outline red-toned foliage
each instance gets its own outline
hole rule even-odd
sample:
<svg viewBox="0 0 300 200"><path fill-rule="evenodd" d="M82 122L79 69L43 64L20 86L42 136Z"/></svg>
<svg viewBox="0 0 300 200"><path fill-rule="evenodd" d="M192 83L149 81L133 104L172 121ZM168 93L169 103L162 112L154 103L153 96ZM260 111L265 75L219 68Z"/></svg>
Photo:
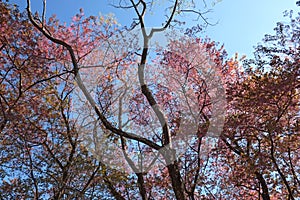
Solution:
<svg viewBox="0 0 300 200"><path fill-rule="evenodd" d="M178 8L186 5L176 1L166 24L160 29L146 30L143 16L148 4L143 1L131 4L138 16L138 23L132 24L133 29L140 25L143 43L141 48L136 34L117 26L113 18L85 17L83 11L73 17L70 25L60 23L54 16L47 20L42 16L32 14L29 5L25 14L1 0L0 7L0 157L0 199L179 199L292 199L299 199L299 147L299 21L299 17L292 18L289 24L278 23L275 36L266 35L263 45L256 46L255 59L241 63L236 53L235 58L227 59L225 48L210 40L197 38L193 32L200 28L188 29L186 35L170 39L165 47L156 46L154 53L149 45L153 35L164 30L172 24L177 12L184 12ZM155 52L155 58L149 59ZM125 6L120 2L120 8Z"/></svg>

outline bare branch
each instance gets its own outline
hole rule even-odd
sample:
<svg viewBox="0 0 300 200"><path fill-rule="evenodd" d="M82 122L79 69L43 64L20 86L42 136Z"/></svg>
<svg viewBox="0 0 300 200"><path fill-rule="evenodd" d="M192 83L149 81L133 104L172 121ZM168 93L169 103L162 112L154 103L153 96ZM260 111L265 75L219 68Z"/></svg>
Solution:
<svg viewBox="0 0 300 200"><path fill-rule="evenodd" d="M121 5L121 0L119 1L119 5L118 6L111 4L108 5L115 7L114 8L128 9L136 7L141 3L140 1L137 3L133 5L127 6L125 6Z"/></svg>
<svg viewBox="0 0 300 200"><path fill-rule="evenodd" d="M135 4L133 0L130 0L133 6L138 17L142 32L144 39L144 40L148 37L145 29L144 19L144 15L146 11L146 3L142 0L139 1L142 3L143 9L141 15L139 11L138 12L138 7L137 5L139 4Z"/></svg>
<svg viewBox="0 0 300 200"><path fill-rule="evenodd" d="M153 37L151 36L156 32L160 32L165 30L170 24L174 17L176 10L178 6L178 0L176 0L174 4L172 12L169 18L164 26L160 28L153 28L150 33L149 37Z"/></svg>
<svg viewBox="0 0 300 200"><path fill-rule="evenodd" d="M217 22L213 24L209 22L207 18L204 17L204 14L208 14L206 13L211 12L211 10L205 11L207 12L202 12L202 13L198 11L194 10L186 9L182 9L184 10L180 10L180 12L185 12L194 13L198 15L198 18L195 20L199 20L199 18L202 18L204 22L208 25L215 26L217 24L219 23Z"/></svg>
<svg viewBox="0 0 300 200"><path fill-rule="evenodd" d="M45 17L46 13L46 0L43 0L43 6L42 19L42 26L45 26L46 16Z"/></svg>

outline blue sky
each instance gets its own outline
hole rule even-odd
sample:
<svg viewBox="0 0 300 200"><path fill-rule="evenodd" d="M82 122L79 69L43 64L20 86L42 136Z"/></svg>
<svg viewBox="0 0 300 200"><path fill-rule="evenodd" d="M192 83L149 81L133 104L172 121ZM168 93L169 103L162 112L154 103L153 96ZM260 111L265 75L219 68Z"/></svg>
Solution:
<svg viewBox="0 0 300 200"><path fill-rule="evenodd" d="M218 22L218 24L214 26L209 26L202 36L207 36L223 44L223 42L230 56L236 52L237 52L241 55L245 54L250 58L253 51L253 47L260 41L266 33L272 33L277 21L283 21L283 11L292 9L296 11L300 10L300 7L296 7L296 0L206 0L208 6L214 10L207 15L211 23ZM63 21L69 21L73 15L78 14L79 8L83 8L86 15L98 15L100 11L102 14L114 13L121 25L129 25L135 14L133 10L129 10L115 9L107 3L119 2L115 0L105 1L101 0L47 0L47 15L49 16L54 13ZM158 25L162 23L160 13L148 16L150 20L151 24ZM42 0L32 0L33 10L37 10L42 8ZM24 9L26 0L13 0L21 7L19 8ZM186 18L190 24L202 23L201 19L198 21L193 21L194 18L190 17ZM166 0L161 0L162 3L157 6L157 8L162 7ZM212 1L217 2L214 6Z"/></svg>
<svg viewBox="0 0 300 200"><path fill-rule="evenodd" d="M225 48L231 53L237 52L247 55L253 53L253 46L260 42L264 35L272 33L275 26L278 21L284 21L289 19L283 19L283 11L288 10L300 11L300 7L296 6L295 0L223 0L215 6L212 16L215 19L219 19L219 22L216 26L208 28L207 35L215 40L225 44Z"/></svg>

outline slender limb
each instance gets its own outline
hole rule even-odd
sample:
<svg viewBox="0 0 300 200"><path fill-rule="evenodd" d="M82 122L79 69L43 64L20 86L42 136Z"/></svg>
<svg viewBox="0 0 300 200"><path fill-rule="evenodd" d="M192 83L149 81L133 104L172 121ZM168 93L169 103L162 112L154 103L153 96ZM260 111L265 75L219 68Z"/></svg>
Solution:
<svg viewBox="0 0 300 200"><path fill-rule="evenodd" d="M45 26L46 21L45 23L46 19L45 21L46 17L45 14L46 16L46 0L43 0L43 6L42 19L42 26Z"/></svg>
<svg viewBox="0 0 300 200"><path fill-rule="evenodd" d="M187 9L184 9L180 10L180 12L184 12L193 13L198 15L198 18L196 19L198 22L199 18L203 18L202 19L205 23L205 24L213 26L217 24L219 22L213 23L215 24L210 23L207 18L204 17L204 14L208 14L207 13L212 11L210 10L209 10L205 12L201 12L193 10Z"/></svg>

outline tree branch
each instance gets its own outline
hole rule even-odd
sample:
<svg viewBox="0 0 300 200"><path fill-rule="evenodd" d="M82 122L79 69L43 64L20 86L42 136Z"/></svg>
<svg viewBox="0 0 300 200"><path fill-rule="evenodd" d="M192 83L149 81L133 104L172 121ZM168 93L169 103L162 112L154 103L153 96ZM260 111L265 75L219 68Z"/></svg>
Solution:
<svg viewBox="0 0 300 200"><path fill-rule="evenodd" d="M45 37L51 41L64 47L67 49L70 55L72 64L73 66L73 73L75 77L75 79L79 87L90 104L93 108L96 113L103 124L107 129L120 136L121 136L141 142L157 150L159 150L161 147L155 143L145 138L144 138L132 133L128 133L119 129L118 129L112 125L100 111L91 95L86 88L80 76L79 72L79 68L75 55L74 51L70 45L64 41L63 41L59 39L55 38L45 31L45 28L40 26L33 17L31 11L30 0L27 0L27 8L28 16L30 21Z"/></svg>

